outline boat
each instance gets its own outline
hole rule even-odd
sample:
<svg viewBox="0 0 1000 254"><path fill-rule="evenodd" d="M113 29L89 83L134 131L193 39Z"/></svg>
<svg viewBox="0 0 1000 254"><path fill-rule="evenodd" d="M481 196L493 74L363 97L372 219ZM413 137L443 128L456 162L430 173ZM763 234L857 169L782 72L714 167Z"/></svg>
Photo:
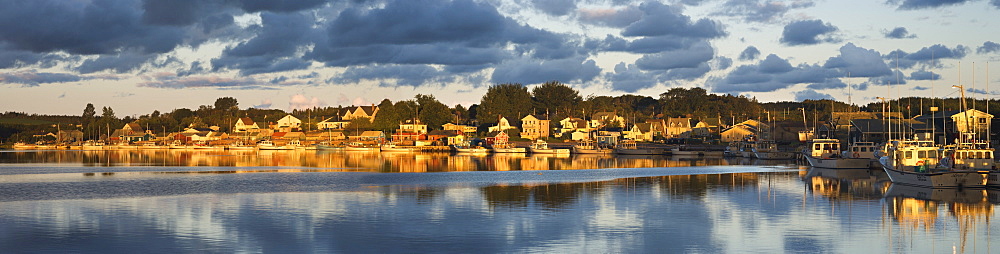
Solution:
<svg viewBox="0 0 1000 254"><path fill-rule="evenodd" d="M293 150L294 148L282 145L283 146L279 146L269 140L265 140L263 141L262 141L257 144L257 148L260 150Z"/></svg>
<svg viewBox="0 0 1000 254"><path fill-rule="evenodd" d="M167 149L168 147L159 145L155 142L145 142L138 146L138 149L148 150L161 149Z"/></svg>
<svg viewBox="0 0 1000 254"><path fill-rule="evenodd" d="M571 149L564 149L552 148L548 147L548 143L541 139L537 139L531 144L530 149L530 153L543 154L569 154Z"/></svg>
<svg viewBox="0 0 1000 254"><path fill-rule="evenodd" d="M344 150L344 146L337 146L328 141L323 141L316 145L316 149L319 150Z"/></svg>
<svg viewBox="0 0 1000 254"><path fill-rule="evenodd" d="M688 147L682 146L671 148L671 153L672 155L683 156L700 156L704 155L704 151L693 150L689 150Z"/></svg>
<svg viewBox="0 0 1000 254"><path fill-rule="evenodd" d="M932 141L914 140L902 141L898 140L889 142L887 149L887 154L879 159L883 168L893 183L936 188L979 188L986 187L990 171L970 169L958 169L954 168L953 154L934 145Z"/></svg>
<svg viewBox="0 0 1000 254"><path fill-rule="evenodd" d="M521 147L517 147L510 143L506 142L498 142L493 144L490 148L494 153L527 153L527 148Z"/></svg>
<svg viewBox="0 0 1000 254"><path fill-rule="evenodd" d="M579 154L610 154L614 152L613 148L605 146L600 143L597 143L590 139L586 139L576 144L572 148L572 152Z"/></svg>
<svg viewBox="0 0 1000 254"><path fill-rule="evenodd" d="M256 150L258 146L248 144L242 141L239 141L234 144L227 147L227 149L232 150Z"/></svg>
<svg viewBox="0 0 1000 254"><path fill-rule="evenodd" d="M198 150L209 150L224 149L224 147L218 146L220 147L210 145L207 141L201 140L203 141L196 141L194 145L189 147Z"/></svg>
<svg viewBox="0 0 1000 254"><path fill-rule="evenodd" d="M36 149L37 146L34 144L29 144L21 142L17 142L19 143L15 143L12 148L16 150L27 150Z"/></svg>
<svg viewBox="0 0 1000 254"><path fill-rule="evenodd" d="M106 149L105 143L102 141L87 140L82 146L82 150L102 150Z"/></svg>
<svg viewBox="0 0 1000 254"><path fill-rule="evenodd" d="M638 148L637 143L633 140L626 140L618 144L618 145L614 150L614 154L631 155L660 155L664 154L664 150L657 148Z"/></svg>
<svg viewBox="0 0 1000 254"><path fill-rule="evenodd" d="M812 167L847 169L869 168L871 164L871 160L866 158L846 158L841 156L842 153L840 141L837 139L813 139L808 143L808 147L803 151L803 155Z"/></svg>
<svg viewBox="0 0 1000 254"><path fill-rule="evenodd" d="M187 145L180 140L176 140L172 142L168 146L169 149L187 149L188 147Z"/></svg>
<svg viewBox="0 0 1000 254"><path fill-rule="evenodd" d="M414 147L400 146L399 145L392 143L388 144L385 144L380 147L381 152L386 152L403 153L414 152Z"/></svg>
<svg viewBox="0 0 1000 254"><path fill-rule="evenodd" d="M364 143L356 142L352 142L348 144L343 148L344 151L355 152L376 152L380 151L380 146L376 145L362 144Z"/></svg>
<svg viewBox="0 0 1000 254"><path fill-rule="evenodd" d="M762 140L755 143L755 145L752 149L755 157L759 159L780 160L786 160L795 159L795 153L783 151L779 150L776 142L769 140Z"/></svg>

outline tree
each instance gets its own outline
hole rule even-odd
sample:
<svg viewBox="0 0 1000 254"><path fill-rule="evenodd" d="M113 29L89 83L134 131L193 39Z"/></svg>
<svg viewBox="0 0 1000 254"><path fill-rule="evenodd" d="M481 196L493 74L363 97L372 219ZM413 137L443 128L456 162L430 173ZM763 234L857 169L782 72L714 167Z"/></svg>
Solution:
<svg viewBox="0 0 1000 254"><path fill-rule="evenodd" d="M570 87L557 81L551 81L543 84L532 89L533 104L538 113L546 113L551 114L549 119L556 120L561 119L573 112L579 107L582 98L577 91Z"/></svg>
<svg viewBox="0 0 1000 254"><path fill-rule="evenodd" d="M103 107L102 110L102 118L109 119L117 119L113 110L111 107Z"/></svg>
<svg viewBox="0 0 1000 254"><path fill-rule="evenodd" d="M439 101L432 95L417 94L415 98L419 106L419 118L423 124L427 124L429 129L440 129L442 125L451 121L452 119L451 110L444 104Z"/></svg>
<svg viewBox="0 0 1000 254"><path fill-rule="evenodd" d="M491 86L481 100L477 111L477 119L482 124L494 124L498 122L500 117L506 117L513 125L518 125L520 119L523 115L531 112L532 102L531 96L528 92L527 88L520 84L514 83L515 84L508 83Z"/></svg>
<svg viewBox="0 0 1000 254"><path fill-rule="evenodd" d="M232 97L223 97L217 99L214 104L214 108L220 110L227 111L234 110L238 110L238 104L237 99L236 99Z"/></svg>
<svg viewBox="0 0 1000 254"><path fill-rule="evenodd" d="M94 118L96 114L96 110L93 104L92 103L88 103L85 108L82 115L83 121L88 121L93 118Z"/></svg>
<svg viewBox="0 0 1000 254"><path fill-rule="evenodd" d="M397 128L400 120L400 113L401 109L395 107L392 101L388 99L383 99L378 106L379 108L379 112L377 116L373 121L374 129L379 130L386 132L391 132Z"/></svg>

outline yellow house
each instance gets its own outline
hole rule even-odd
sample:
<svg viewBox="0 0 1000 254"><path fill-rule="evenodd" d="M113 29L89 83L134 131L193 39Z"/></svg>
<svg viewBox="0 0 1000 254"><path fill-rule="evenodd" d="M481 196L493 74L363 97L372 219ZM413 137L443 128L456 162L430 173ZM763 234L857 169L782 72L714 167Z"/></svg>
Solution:
<svg viewBox="0 0 1000 254"><path fill-rule="evenodd" d="M527 115L522 119L522 130L520 136L527 139L534 139L546 137L550 136L549 128L550 124L550 120L548 120L546 116Z"/></svg>

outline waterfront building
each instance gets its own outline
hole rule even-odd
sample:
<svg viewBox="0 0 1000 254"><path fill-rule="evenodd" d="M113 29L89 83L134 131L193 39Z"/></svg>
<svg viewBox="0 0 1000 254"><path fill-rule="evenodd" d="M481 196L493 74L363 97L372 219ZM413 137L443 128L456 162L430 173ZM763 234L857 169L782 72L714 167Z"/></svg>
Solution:
<svg viewBox="0 0 1000 254"><path fill-rule="evenodd" d="M530 114L521 119L522 123L522 130L520 133L521 138L530 139L535 139L549 137L550 135L550 120L544 115L530 115Z"/></svg>

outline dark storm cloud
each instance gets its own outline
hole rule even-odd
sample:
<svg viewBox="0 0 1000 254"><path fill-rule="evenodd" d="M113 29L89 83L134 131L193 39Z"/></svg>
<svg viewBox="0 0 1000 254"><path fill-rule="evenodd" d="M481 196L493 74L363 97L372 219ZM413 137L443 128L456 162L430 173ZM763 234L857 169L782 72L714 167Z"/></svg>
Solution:
<svg viewBox="0 0 1000 254"><path fill-rule="evenodd" d="M804 20L793 22L785 26L780 41L784 44L793 46L800 45L812 45L827 42L838 42L837 38L833 37L833 33L839 29L828 22L824 24L822 20Z"/></svg>
<svg viewBox="0 0 1000 254"><path fill-rule="evenodd" d="M785 14L794 9L799 9L811 7L816 4L811 0L799 1L745 0L729 0L724 3L720 11L713 14L718 15L738 17L742 17L745 21L752 22L772 22L783 17Z"/></svg>
<svg viewBox="0 0 1000 254"><path fill-rule="evenodd" d="M873 77L869 78L869 82L874 85L903 85L907 83L906 75L901 72L897 70L886 75L878 77Z"/></svg>
<svg viewBox="0 0 1000 254"><path fill-rule="evenodd" d="M970 1L968 0L888 0L887 3L891 5L897 5L898 10L911 10L931 8L962 4Z"/></svg>
<svg viewBox="0 0 1000 254"><path fill-rule="evenodd" d="M940 59L946 58L953 59L959 59L964 58L971 49L961 45L957 45L953 50L943 45L937 44L929 47L925 47L911 54L901 50L895 50L883 57L889 61L892 66L897 66L900 68L910 68L917 64L925 64L931 66L937 66Z"/></svg>
<svg viewBox="0 0 1000 254"><path fill-rule="evenodd" d="M830 58L823 64L823 68L838 69L847 76L848 72L851 77L877 77L891 74L891 70L882 58L881 54L875 50L858 47L852 43L848 43L840 48L840 55Z"/></svg>
<svg viewBox="0 0 1000 254"><path fill-rule="evenodd" d="M38 64L43 68L48 68L54 66L59 61L66 59L58 54L38 53L23 50L14 49L8 44L0 41L0 69L14 68L34 65Z"/></svg>
<svg viewBox="0 0 1000 254"><path fill-rule="evenodd" d="M910 34L905 27L897 27L890 31L883 31L883 35L884 34L886 38L897 39L901 39L916 38L916 35Z"/></svg>
<svg viewBox="0 0 1000 254"><path fill-rule="evenodd" d="M598 41L592 40L588 42L583 46L593 52L598 52L615 51L642 54L656 53L689 48L696 44L705 43L704 39L698 38L682 37L667 35L669 36L662 36L644 37L630 41L620 37L609 35L603 40Z"/></svg>
<svg viewBox="0 0 1000 254"><path fill-rule="evenodd" d="M586 82L591 80L600 73L600 68L596 64L594 60L588 60L581 57L556 60L548 60L526 59L510 60L499 65L495 69L491 77L492 83L507 83L536 84L554 80L564 82Z"/></svg>
<svg viewBox="0 0 1000 254"><path fill-rule="evenodd" d="M716 61L715 69L722 70L727 69L732 66L733 60L730 58L722 56L717 56Z"/></svg>
<svg viewBox="0 0 1000 254"><path fill-rule="evenodd" d="M714 58L714 50L711 45L707 42L702 41L686 49L668 51L652 54L648 54L636 60L635 65L644 70L667 70L679 68L694 68Z"/></svg>
<svg viewBox="0 0 1000 254"><path fill-rule="evenodd" d="M813 90L810 90L806 89L808 90L797 91L799 92L794 92L796 102L797 101L812 100L833 99L831 95L823 93L820 93Z"/></svg>
<svg viewBox="0 0 1000 254"><path fill-rule="evenodd" d="M605 79L611 82L612 89L629 93L633 93L641 89L651 87L657 84L656 75L649 72L642 71L634 65L629 65L622 62L615 66L613 73L605 73Z"/></svg>
<svg viewBox="0 0 1000 254"><path fill-rule="evenodd" d="M222 90L272 90L276 88L267 87L265 82L249 78L240 78L238 79L212 76L191 76L181 77L170 75L158 75L152 80L136 84L140 87L163 88L174 89L197 88L214 88Z"/></svg>
<svg viewBox="0 0 1000 254"><path fill-rule="evenodd" d="M979 54L983 54L1000 52L1000 43L996 43L991 41L985 41L983 45L977 48L977 53ZM1000 2L1000 0L995 1Z"/></svg>
<svg viewBox="0 0 1000 254"><path fill-rule="evenodd" d="M17 84L21 84L27 86L38 86L39 84L50 83L55 83L74 82L84 80L84 78L75 74L61 73L41 73L33 71L22 71L16 72L0 73L0 83Z"/></svg>
<svg viewBox="0 0 1000 254"><path fill-rule="evenodd" d="M306 42L307 34L311 31L312 19L302 14L295 13L287 14L280 14L265 12L260 14L262 25L249 28L257 31L254 38L223 51L222 56L211 61L213 69L227 68L238 69L245 75L293 70L308 67L309 63L296 56L296 51Z"/></svg>
<svg viewBox="0 0 1000 254"><path fill-rule="evenodd" d="M532 4L538 9L548 14L556 16L563 16L568 14L572 11L576 9L576 0L532 0Z"/></svg>
<svg viewBox="0 0 1000 254"><path fill-rule="evenodd" d="M658 76L658 80L662 81L685 80L691 80L699 78L703 76L712 70L708 62L702 62L696 66L690 67L675 68L668 70L662 75Z"/></svg>
<svg viewBox="0 0 1000 254"><path fill-rule="evenodd" d="M317 7L327 2L327 0L239 0L237 2L240 8L248 12L261 12L265 11L278 12L291 12L310 9Z"/></svg>
<svg viewBox="0 0 1000 254"><path fill-rule="evenodd" d="M740 53L739 60L745 61L756 60L757 58L761 53L756 47L752 46L748 46L747 48Z"/></svg>
<svg viewBox="0 0 1000 254"><path fill-rule="evenodd" d="M624 28L622 35L627 37L644 36L656 36L671 35L683 37L708 38L715 38L727 35L723 28L721 23L707 19L701 19L693 22L690 17L683 14L680 8L670 6L657 2L646 2L638 6L643 12L642 18Z"/></svg>
<svg viewBox="0 0 1000 254"><path fill-rule="evenodd" d="M913 80L939 80L941 77L941 75L934 73L930 71L922 70L918 70L920 71L915 71L910 74L910 79Z"/></svg>
<svg viewBox="0 0 1000 254"><path fill-rule="evenodd" d="M129 52L125 52L115 55L102 55L96 58L83 61L80 65L75 68L76 71L85 74L111 69L118 73L123 73L138 69L143 66L146 62L155 57L153 54L141 54Z"/></svg>
<svg viewBox="0 0 1000 254"><path fill-rule="evenodd" d="M444 82L450 82L453 78L446 73L428 65L388 65L386 66L375 66L359 67L361 66L350 67L342 74L329 80L328 83L340 84L347 83L356 83L367 80L374 81L381 81L386 82L387 79L396 79L396 85L418 86L429 81Z"/></svg>
<svg viewBox="0 0 1000 254"><path fill-rule="evenodd" d="M817 65L811 65L801 64L797 66L793 66L786 60L772 54L754 65L744 65L738 67L724 77L708 80L714 92L726 93L755 92L769 92L790 87L797 84L809 84L809 89L821 89L842 88L846 86L838 79L842 75L836 70Z"/></svg>
<svg viewBox="0 0 1000 254"><path fill-rule="evenodd" d="M502 48L511 43L516 44L525 52L533 52L544 58L563 58L571 56L557 47L569 45L561 36L520 24L499 14L494 7L465 0L448 2L419 1L391 1L382 9L367 10L353 9L344 10L329 26L308 57L324 62L327 66L341 66L375 64L419 64L474 65L495 64L514 57L513 53Z"/></svg>
<svg viewBox="0 0 1000 254"><path fill-rule="evenodd" d="M105 54L112 53L120 49L128 49L146 53L162 53L170 51L183 42L183 28L171 26L145 25L142 21L141 3L131 0L58 1L53 0L20 1L16 0L0 0L0 25L0 41L9 43L13 48L38 52L50 52L63 51L73 54Z"/></svg>

